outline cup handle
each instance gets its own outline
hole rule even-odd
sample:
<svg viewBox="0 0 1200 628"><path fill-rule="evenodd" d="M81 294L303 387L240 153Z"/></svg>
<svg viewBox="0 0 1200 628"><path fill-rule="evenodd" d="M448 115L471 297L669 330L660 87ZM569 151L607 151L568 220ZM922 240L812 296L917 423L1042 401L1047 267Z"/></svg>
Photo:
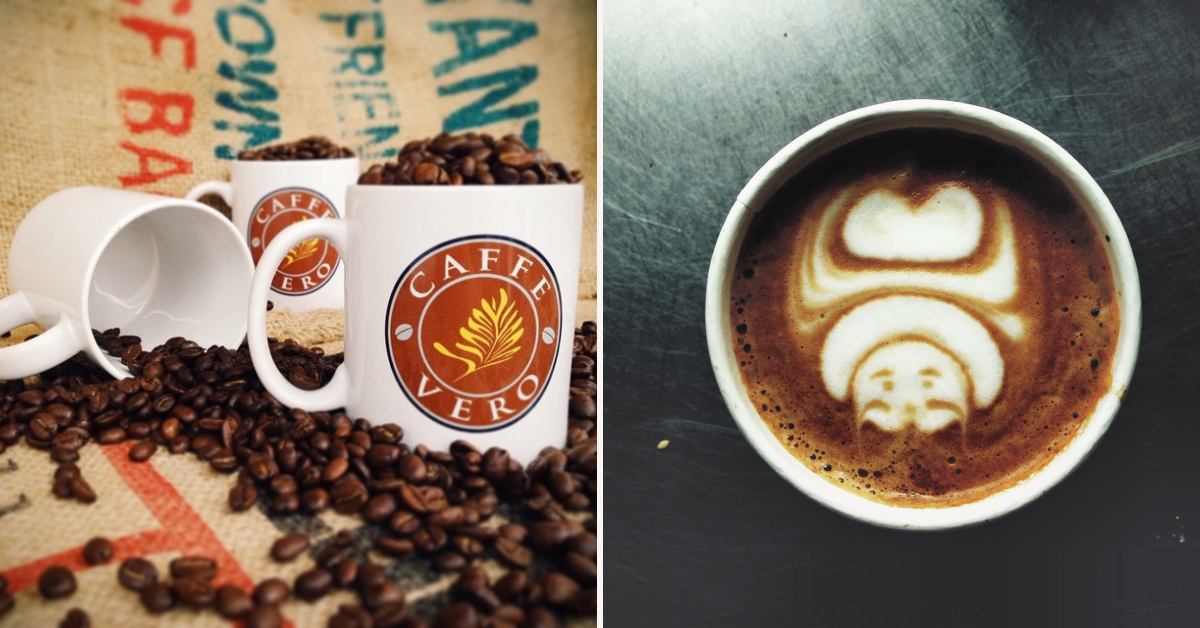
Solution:
<svg viewBox="0 0 1200 628"><path fill-rule="evenodd" d="M215 194L219 196L224 200L226 204L232 206L232 187L230 183L223 181L214 181L201 182L186 193L185 198L191 201L196 201L201 197L208 194Z"/></svg>
<svg viewBox="0 0 1200 628"><path fill-rule="evenodd" d="M27 293L19 291L0 300L0 329L10 330L27 323L51 320L57 315L58 321L37 337L13 346L0 348L0 380L19 379L40 373L64 362L84 348L76 332L76 323L64 312L50 312L44 300L38 299L36 303Z"/></svg>
<svg viewBox="0 0 1200 628"><path fill-rule="evenodd" d="M347 262L348 237L346 225L341 219L317 218L295 223L277 234L263 252L253 276L249 302L247 342L256 373L266 389L283 404L308 411L323 411L344 407L349 397L349 382L345 364L339 366L328 384L316 390L303 390L290 383L279 371L271 355L266 334L266 307L272 281L280 263L292 247L298 243L313 238L324 238L340 250L343 260Z"/></svg>

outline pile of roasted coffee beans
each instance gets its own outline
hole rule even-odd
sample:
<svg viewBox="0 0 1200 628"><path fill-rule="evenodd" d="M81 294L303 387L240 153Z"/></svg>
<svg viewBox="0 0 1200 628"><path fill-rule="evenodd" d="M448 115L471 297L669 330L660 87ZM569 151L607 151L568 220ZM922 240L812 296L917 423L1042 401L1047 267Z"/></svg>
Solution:
<svg viewBox="0 0 1200 628"><path fill-rule="evenodd" d="M359 177L359 184L418 185L533 184L576 183L583 178L579 170L569 170L563 163L553 161L544 150L530 148L519 136L510 134L498 139L488 134L443 134L433 138L409 142L402 148L395 162L373 165Z"/></svg>
<svg viewBox="0 0 1200 628"><path fill-rule="evenodd" d="M337 159L354 157L354 152L348 148L342 147L323 136L311 136L293 142L281 143L254 149L243 150L238 155L238 160L251 161L276 161Z"/></svg>
<svg viewBox="0 0 1200 628"><path fill-rule="evenodd" d="M237 474L227 504L237 512L261 503L270 513L319 513L328 509L357 516L374 529L374 549L389 560L422 560L434 570L459 574L442 603L419 611L407 605L405 588L389 580L381 564L353 555L350 530L341 530L291 586L275 577L261 581L251 593L229 585L214 588L215 560L189 555L171 562L171 583L161 581L152 563L136 557L123 562L117 576L121 584L136 593L147 612L162 613L177 607L208 609L252 627L281 625L280 604L291 596L311 602L338 588L356 593L359 603L340 605L329 626L557 626L568 617L596 615L596 326L587 322L575 334L569 414L569 440L565 448L548 447L526 467L498 447L481 452L460 440L445 453L403 443L403 430L395 424L373 425L340 412L307 412L285 408L267 394L255 376L247 349L206 348L178 337L153 350L143 350L139 339L111 330L96 334L99 345L125 362L135 377L114 381L81 355L31 381L0 383L0 451L21 441L47 452L60 465L51 486L55 495L90 503L97 498L75 464L85 443L135 441L128 454L135 461L149 460L159 449L195 455L220 473ZM271 352L283 372L298 386L314 388L327 382L342 359L290 342L271 342ZM38 583L46 597L71 595L76 585L70 570L52 566ZM270 552L275 561L290 561L309 549L308 537L294 534L277 539ZM112 558L112 544L95 539L84 547L84 561L94 565ZM494 557L508 570L493 580L477 562ZM0 579L0 616L12 609L13 599ZM71 621L88 621L81 610Z"/></svg>

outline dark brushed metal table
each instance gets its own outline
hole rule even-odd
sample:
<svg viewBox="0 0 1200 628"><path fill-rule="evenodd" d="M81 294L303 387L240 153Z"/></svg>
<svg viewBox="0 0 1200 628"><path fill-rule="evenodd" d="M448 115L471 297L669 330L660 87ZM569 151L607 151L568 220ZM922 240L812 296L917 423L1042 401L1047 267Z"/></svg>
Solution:
<svg viewBox="0 0 1200 628"><path fill-rule="evenodd" d="M605 618L609 625L731 626L785 624L812 626L1200 626L1200 206L1200 2L1186 1L747 2L610 0L604 4L605 423L604 428ZM883 530L851 521L816 504L772 472L740 435L717 390L705 346L703 307L706 274L715 238L736 194L755 170L786 142L829 117L870 103L912 97L955 99L994 108L1028 122L1062 144L1097 178L1117 209L1131 238L1142 278L1144 323L1139 363L1123 408L1104 440L1072 476L1023 510L978 528L927 534Z"/></svg>

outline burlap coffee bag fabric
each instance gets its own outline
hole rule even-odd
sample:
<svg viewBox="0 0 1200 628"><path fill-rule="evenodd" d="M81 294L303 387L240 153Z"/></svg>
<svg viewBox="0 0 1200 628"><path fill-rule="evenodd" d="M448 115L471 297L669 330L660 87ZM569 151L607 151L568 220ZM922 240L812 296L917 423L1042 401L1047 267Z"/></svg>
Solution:
<svg viewBox="0 0 1200 628"><path fill-rule="evenodd" d="M0 292L7 294L7 249L20 218L43 197L65 186L92 184L179 195L201 180L228 177L228 158L245 147L321 133L357 151L365 166L386 159L404 141L443 131L516 132L585 174L587 206L578 320L595 318L595 4L570 1L475 2L442 0L374 2L128 0L107 2L5 0L0 6L0 168ZM147 464L129 463L126 445L84 447L79 465L100 496L92 506L55 498L49 493L53 465L44 453L20 444L0 454L0 569L17 595L15 610L0 618L0 626L54 626L72 606L87 609L96 625L222 625L217 615L176 611L158 619L144 614L134 594L116 585L116 565L127 556L146 555L161 568L180 554L209 554L220 561L218 581L246 586L272 574L288 580L313 564L310 553L282 566L268 558L269 545L286 531L308 531L320 549L338 529L357 529L357 548L368 556L372 533L357 520L338 515L270 517L263 509L232 514L226 502L232 480L190 456L157 455ZM280 310L269 314L269 334L340 352L343 329L340 310L298 314ZM435 604L450 582L421 561L382 561L409 590L410 604ZM71 598L47 603L36 592L36 577L55 562L74 568L80 588ZM282 609L293 626L321 625L351 595L338 592L314 604L291 600ZM86 567L79 552L83 543L99 534L116 542L115 558L105 566ZM37 330L23 327L6 344Z"/></svg>
<svg viewBox="0 0 1200 628"><path fill-rule="evenodd" d="M62 187L90 184L180 195L200 181L228 176L228 159L243 148L320 133L356 150L365 166L389 157L406 140L430 136L444 130L519 134L586 175L586 215L580 293L583 298L579 321L594 318L595 272L596 38L595 2L568 0L405 0L401 2L240 0L131 0L99 2L72 0L4 0L0 5L0 172L5 173L0 208L0 291L7 293L7 248L18 222L37 201Z"/></svg>

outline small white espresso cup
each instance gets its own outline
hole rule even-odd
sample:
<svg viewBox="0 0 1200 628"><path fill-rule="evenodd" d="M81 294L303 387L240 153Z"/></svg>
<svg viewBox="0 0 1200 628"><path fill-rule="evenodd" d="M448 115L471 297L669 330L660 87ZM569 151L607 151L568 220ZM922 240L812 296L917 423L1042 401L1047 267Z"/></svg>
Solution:
<svg viewBox="0 0 1200 628"><path fill-rule="evenodd" d="M1136 358L1141 324L1141 305L1138 275L1128 238L1109 200L1089 173L1059 145L1028 125L1003 114L978 106L938 100L905 100L874 105L843 114L812 128L779 151L755 174L739 194L718 237L708 275L706 299L706 330L710 357L718 385L732 416L751 445L778 473L811 498L849 517L881 526L917 530L935 530L974 524L1000 517L1037 498L1058 483L1085 458L1110 425L1129 382ZM974 502L942 508L900 507L873 501L828 482L794 457L774 436L746 394L733 344L729 308L731 282L739 252L751 221L781 187L818 158L849 142L879 133L904 128L951 129L982 136L1017 149L1040 164L1061 181L1098 230L1112 240L1106 248L1119 302L1121 323L1111 376L1112 385L1071 441L1044 466L1013 486Z"/></svg>
<svg viewBox="0 0 1200 628"><path fill-rule="evenodd" d="M9 282L12 294L0 301L0 328L6 330L35 321L47 331L35 338L0 350L0 380L16 379L44 371L83 351L116 379L131 375L118 359L101 350L91 331L120 327L122 334L140 336L144 346L154 347L178 335L205 345L239 346L245 334L244 312L254 267L237 231L223 216L201 203L137 192L96 187L74 187L57 192L37 204L17 227L9 254Z"/></svg>
<svg viewBox="0 0 1200 628"><path fill-rule="evenodd" d="M208 181L197 185L188 192L186 199L195 200L207 194L218 194L231 208L233 221L242 235L255 263L259 263L262 253L276 235L291 224L315 218L338 218L344 215L346 188L356 182L360 173L358 157L333 159L272 161L237 160L232 163L230 182ZM298 243L285 256L272 281L270 299L275 306L301 312L322 308L342 308L344 272L338 250L317 238Z"/></svg>
<svg viewBox="0 0 1200 628"><path fill-rule="evenodd" d="M284 404L312 411L344 407L352 416L401 424L409 442L443 450L460 438L482 449L498 445L523 462L531 462L543 447L564 445L580 254L583 201L582 186L575 185L437 186L354 185L347 191L347 217L306 221L283 230L265 250L253 283L249 307L249 346L256 370L266 389ZM312 392L295 387L280 374L270 355L266 338L264 304L269 292L270 269L298 242L313 238L326 239L339 249L346 263L345 360L327 386Z"/></svg>

